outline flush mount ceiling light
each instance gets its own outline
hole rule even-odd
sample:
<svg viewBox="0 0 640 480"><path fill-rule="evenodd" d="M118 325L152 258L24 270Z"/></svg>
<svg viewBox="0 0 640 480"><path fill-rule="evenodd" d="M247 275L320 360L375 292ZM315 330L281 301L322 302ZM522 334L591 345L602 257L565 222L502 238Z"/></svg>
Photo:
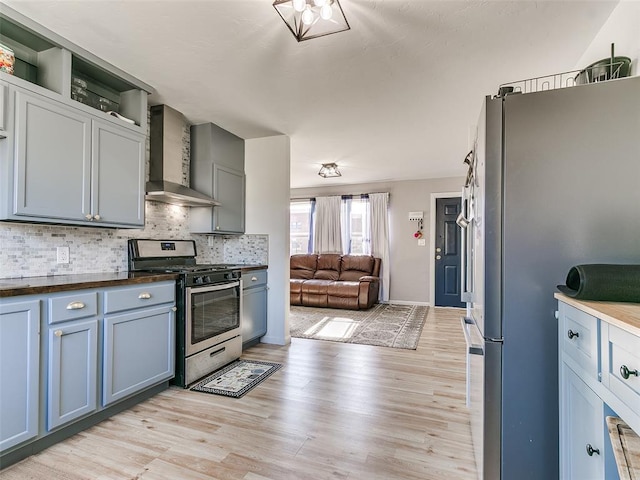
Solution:
<svg viewBox="0 0 640 480"><path fill-rule="evenodd" d="M342 175L338 169L338 165L335 163L328 163L324 164L323 163L318 175L324 178L333 177L339 177Z"/></svg>
<svg viewBox="0 0 640 480"><path fill-rule="evenodd" d="M273 5L292 33L298 42L331 34L349 30L350 28L340 4L338 0L275 0Z"/></svg>

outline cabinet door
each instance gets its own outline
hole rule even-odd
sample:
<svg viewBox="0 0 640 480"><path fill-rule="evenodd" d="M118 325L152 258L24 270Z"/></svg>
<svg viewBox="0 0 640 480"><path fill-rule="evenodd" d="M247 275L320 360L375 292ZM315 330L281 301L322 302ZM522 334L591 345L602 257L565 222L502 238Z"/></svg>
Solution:
<svg viewBox="0 0 640 480"><path fill-rule="evenodd" d="M92 205L91 209L94 223L119 224L137 226L144 226L144 193L145 165L144 160L145 136L108 123L94 120L92 132L92 158L93 158L91 179L92 191L91 199Z"/></svg>
<svg viewBox="0 0 640 480"><path fill-rule="evenodd" d="M7 127L7 115L8 101L7 97L8 93L8 86L5 82L0 82L0 138L4 138Z"/></svg>
<svg viewBox="0 0 640 480"><path fill-rule="evenodd" d="M243 295L242 334L243 343L256 339L265 335L267 330L267 287L257 287L243 290Z"/></svg>
<svg viewBox="0 0 640 480"><path fill-rule="evenodd" d="M53 325L48 330L48 348L47 425L48 430L67 423L97 409L97 358L98 354L97 345L98 319L87 320Z"/></svg>
<svg viewBox="0 0 640 480"><path fill-rule="evenodd" d="M0 307L0 451L4 450L36 436L38 432L39 334L40 310L40 301L7 302L3 300Z"/></svg>
<svg viewBox="0 0 640 480"><path fill-rule="evenodd" d="M175 327L174 310L170 307L158 307L104 318L103 405L108 405L123 398L173 377L175 369Z"/></svg>
<svg viewBox="0 0 640 480"><path fill-rule="evenodd" d="M575 480L600 479L604 478L605 433L604 428L604 406L602 401L566 364L562 362L560 391L561 399L560 425L561 459L561 478L565 480Z"/></svg>
<svg viewBox="0 0 640 480"><path fill-rule="evenodd" d="M33 94L11 87L15 94L15 146L17 167L13 209L11 213L20 216L32 216L61 219L85 220L85 216L90 214L90 121L88 117L75 110Z"/></svg>
<svg viewBox="0 0 640 480"><path fill-rule="evenodd" d="M239 233L244 233L245 227L245 176L243 172L226 167L214 164L213 171L213 180L214 184L213 193L214 198L219 201L221 205L213 208L213 221L214 231L218 232Z"/></svg>

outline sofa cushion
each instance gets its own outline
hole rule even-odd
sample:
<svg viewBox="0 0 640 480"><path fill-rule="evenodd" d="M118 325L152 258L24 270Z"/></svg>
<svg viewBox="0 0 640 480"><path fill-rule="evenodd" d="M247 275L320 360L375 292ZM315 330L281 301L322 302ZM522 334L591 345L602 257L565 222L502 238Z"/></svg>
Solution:
<svg viewBox="0 0 640 480"><path fill-rule="evenodd" d="M317 269L313 277L314 279L331 280L338 280L339 276L341 254L320 254L317 258Z"/></svg>
<svg viewBox="0 0 640 480"><path fill-rule="evenodd" d="M343 255L341 261L341 269L339 277L339 281L358 281L363 276L371 275L374 267L374 257L366 255Z"/></svg>
<svg viewBox="0 0 640 480"><path fill-rule="evenodd" d="M342 281L338 282L333 282L329 283L327 290L327 294L332 297L358 297L359 293L360 284L356 281Z"/></svg>
<svg viewBox="0 0 640 480"><path fill-rule="evenodd" d="M295 254L290 257L290 279L312 279L317 267L317 255L313 254Z"/></svg>

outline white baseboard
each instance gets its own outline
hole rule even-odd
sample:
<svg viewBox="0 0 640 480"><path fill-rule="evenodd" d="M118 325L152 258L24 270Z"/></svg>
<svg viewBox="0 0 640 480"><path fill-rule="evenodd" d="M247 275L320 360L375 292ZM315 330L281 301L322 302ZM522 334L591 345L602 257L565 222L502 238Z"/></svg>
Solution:
<svg viewBox="0 0 640 480"><path fill-rule="evenodd" d="M422 302L410 301L394 300L390 300L386 302L379 302L382 303L394 304L403 305L412 305L427 306L431 306L429 302Z"/></svg>

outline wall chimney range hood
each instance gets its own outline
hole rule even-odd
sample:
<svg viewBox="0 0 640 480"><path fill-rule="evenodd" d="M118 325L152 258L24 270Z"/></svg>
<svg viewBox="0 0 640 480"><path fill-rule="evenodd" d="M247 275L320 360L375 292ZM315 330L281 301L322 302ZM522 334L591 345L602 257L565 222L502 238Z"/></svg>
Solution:
<svg viewBox="0 0 640 480"><path fill-rule="evenodd" d="M184 206L214 206L221 204L209 196L182 185L182 134L184 122L184 118L181 113L165 105L158 105L150 107L150 159L149 180L146 185L146 199L148 200Z"/></svg>

